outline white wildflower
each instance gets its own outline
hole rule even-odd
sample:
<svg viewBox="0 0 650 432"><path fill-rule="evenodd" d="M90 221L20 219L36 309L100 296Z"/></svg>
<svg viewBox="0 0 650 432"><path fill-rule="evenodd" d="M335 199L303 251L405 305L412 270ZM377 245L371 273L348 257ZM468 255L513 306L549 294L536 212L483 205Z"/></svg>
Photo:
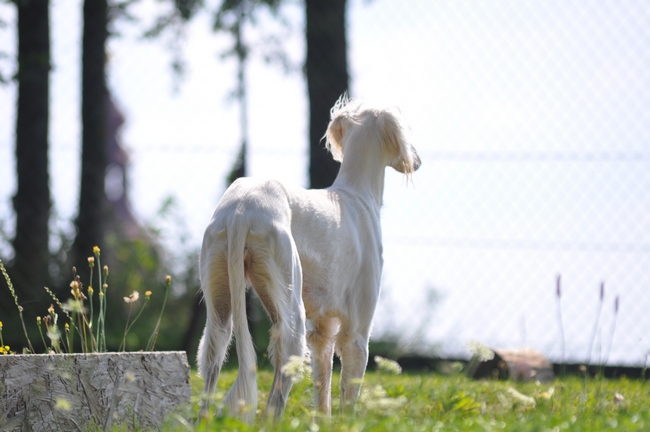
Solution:
<svg viewBox="0 0 650 432"><path fill-rule="evenodd" d="M511 387L510 387L508 388L507 389L507 393L516 401L528 406L535 407L536 403L535 399L529 396L527 396L519 392L515 389Z"/></svg>
<svg viewBox="0 0 650 432"><path fill-rule="evenodd" d="M402 370L401 366L395 361L379 356L375 356L374 359L377 365L378 369L389 373L396 374L401 374Z"/></svg>
<svg viewBox="0 0 650 432"><path fill-rule="evenodd" d="M289 360L286 364L282 366L281 371L285 376L290 376L293 382L296 383L302 380L306 376L311 376L311 367L309 363L309 359L303 357L297 356L290 356Z"/></svg>
<svg viewBox="0 0 650 432"><path fill-rule="evenodd" d="M56 344L61 339L61 335L59 330L57 326L50 326L47 331L47 335L51 340L53 344Z"/></svg>
<svg viewBox="0 0 650 432"><path fill-rule="evenodd" d="M394 398L389 397L385 389L379 385L374 385L376 386L362 388L361 394L359 398L360 404L368 410L377 411L383 414L388 415L393 411L402 407L407 403L407 399L405 396L401 396Z"/></svg>
<svg viewBox="0 0 650 432"><path fill-rule="evenodd" d="M480 342L476 341L468 341L467 344L468 349L473 356L477 357L478 360L482 362L492 360L495 354L492 350Z"/></svg>
<svg viewBox="0 0 650 432"><path fill-rule="evenodd" d="M86 311L81 300L77 300L69 299L68 300L63 306L63 310L67 311L68 312L80 313L82 314L86 312Z"/></svg>
<svg viewBox="0 0 650 432"><path fill-rule="evenodd" d="M136 302L139 298L139 294L138 291L134 291L130 296L124 298L125 303L132 303Z"/></svg>
<svg viewBox="0 0 650 432"><path fill-rule="evenodd" d="M130 383L135 381L136 380L136 376L134 372L130 370L127 370L125 373L124 378L126 383Z"/></svg>

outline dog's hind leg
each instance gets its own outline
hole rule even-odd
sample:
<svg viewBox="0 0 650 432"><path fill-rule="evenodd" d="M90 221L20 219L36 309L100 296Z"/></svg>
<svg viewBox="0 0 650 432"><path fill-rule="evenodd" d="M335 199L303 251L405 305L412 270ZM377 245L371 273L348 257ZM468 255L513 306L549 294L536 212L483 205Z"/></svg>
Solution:
<svg viewBox="0 0 650 432"><path fill-rule="evenodd" d="M232 319L230 293L228 281L227 263L225 253L215 256L210 256L209 251L201 262L202 270L202 286L207 312L207 319L205 328L199 345L198 358L199 371L204 380L204 387L203 400L200 412L200 418L208 415L209 407L219 374L226 357L232 334Z"/></svg>
<svg viewBox="0 0 650 432"><path fill-rule="evenodd" d="M288 395L293 383L291 376L283 374L282 368L294 355L302 360L306 351L305 324L305 312L302 300L302 272L297 249L290 232L279 229L269 234L259 248L252 246L251 262L249 278L272 322L269 350L269 357L274 367L274 378L267 402L266 414L278 417L284 412Z"/></svg>

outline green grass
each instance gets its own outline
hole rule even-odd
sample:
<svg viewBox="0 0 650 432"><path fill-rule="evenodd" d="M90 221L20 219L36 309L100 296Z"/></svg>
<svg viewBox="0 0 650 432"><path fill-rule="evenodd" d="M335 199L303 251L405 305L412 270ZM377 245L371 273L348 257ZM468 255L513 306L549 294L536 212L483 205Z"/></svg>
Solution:
<svg viewBox="0 0 650 432"><path fill-rule="evenodd" d="M310 382L306 380L293 386L284 417L276 423L265 421L259 413L263 412L272 378L271 371L261 371L259 375L260 399L256 422L249 426L233 418L208 418L196 429L191 425L195 418L203 381L193 373L192 382L194 400L192 413L186 413L186 417L195 416L184 425L188 430L211 431L307 431L474 431L598 431L603 430L650 431L650 383L623 378L614 380L572 377L545 384L492 381L473 381L461 375L447 376L430 373L407 373L400 375L390 375L380 372L369 372L364 381L366 396L358 405L354 415L338 415L338 386L335 382L333 393L333 416L328 420L313 412ZM236 377L236 370L223 371L219 380L217 402L221 399ZM177 417L169 420L167 430L183 430L182 421ZM385 397L378 393L368 396L368 389L385 388ZM407 402L400 406L399 399Z"/></svg>

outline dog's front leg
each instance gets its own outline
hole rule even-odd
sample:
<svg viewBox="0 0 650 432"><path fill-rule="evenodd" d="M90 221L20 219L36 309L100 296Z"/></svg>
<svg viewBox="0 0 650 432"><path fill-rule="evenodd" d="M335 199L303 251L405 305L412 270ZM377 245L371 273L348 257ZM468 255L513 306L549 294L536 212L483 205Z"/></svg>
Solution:
<svg viewBox="0 0 650 432"><path fill-rule="evenodd" d="M312 373L314 385L314 392L316 408L321 412L327 415L331 415L331 384L335 338L336 333L338 329L338 320L334 319L325 319L313 323L308 331L308 341L312 357Z"/></svg>
<svg viewBox="0 0 650 432"><path fill-rule="evenodd" d="M344 412L352 410L360 394L361 382L365 373L368 357L368 336L351 331L341 333L337 341L339 354L341 359L341 376L340 387L341 411Z"/></svg>

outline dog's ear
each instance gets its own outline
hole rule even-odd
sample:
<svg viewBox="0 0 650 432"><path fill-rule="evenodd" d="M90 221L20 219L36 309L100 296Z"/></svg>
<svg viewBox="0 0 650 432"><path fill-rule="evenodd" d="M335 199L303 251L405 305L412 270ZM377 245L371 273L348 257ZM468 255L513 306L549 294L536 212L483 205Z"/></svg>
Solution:
<svg viewBox="0 0 650 432"><path fill-rule="evenodd" d="M398 115L390 111L380 111L377 116L378 127L380 135L380 139L389 159L388 165L400 172L408 175L417 170L421 164L420 158L412 145L407 141L404 127Z"/></svg>
<svg viewBox="0 0 650 432"><path fill-rule="evenodd" d="M341 162L343 158L343 151L342 140L347 128L348 119L342 115L335 115L329 123L325 136L326 140L326 147L331 153L334 159L335 160Z"/></svg>

